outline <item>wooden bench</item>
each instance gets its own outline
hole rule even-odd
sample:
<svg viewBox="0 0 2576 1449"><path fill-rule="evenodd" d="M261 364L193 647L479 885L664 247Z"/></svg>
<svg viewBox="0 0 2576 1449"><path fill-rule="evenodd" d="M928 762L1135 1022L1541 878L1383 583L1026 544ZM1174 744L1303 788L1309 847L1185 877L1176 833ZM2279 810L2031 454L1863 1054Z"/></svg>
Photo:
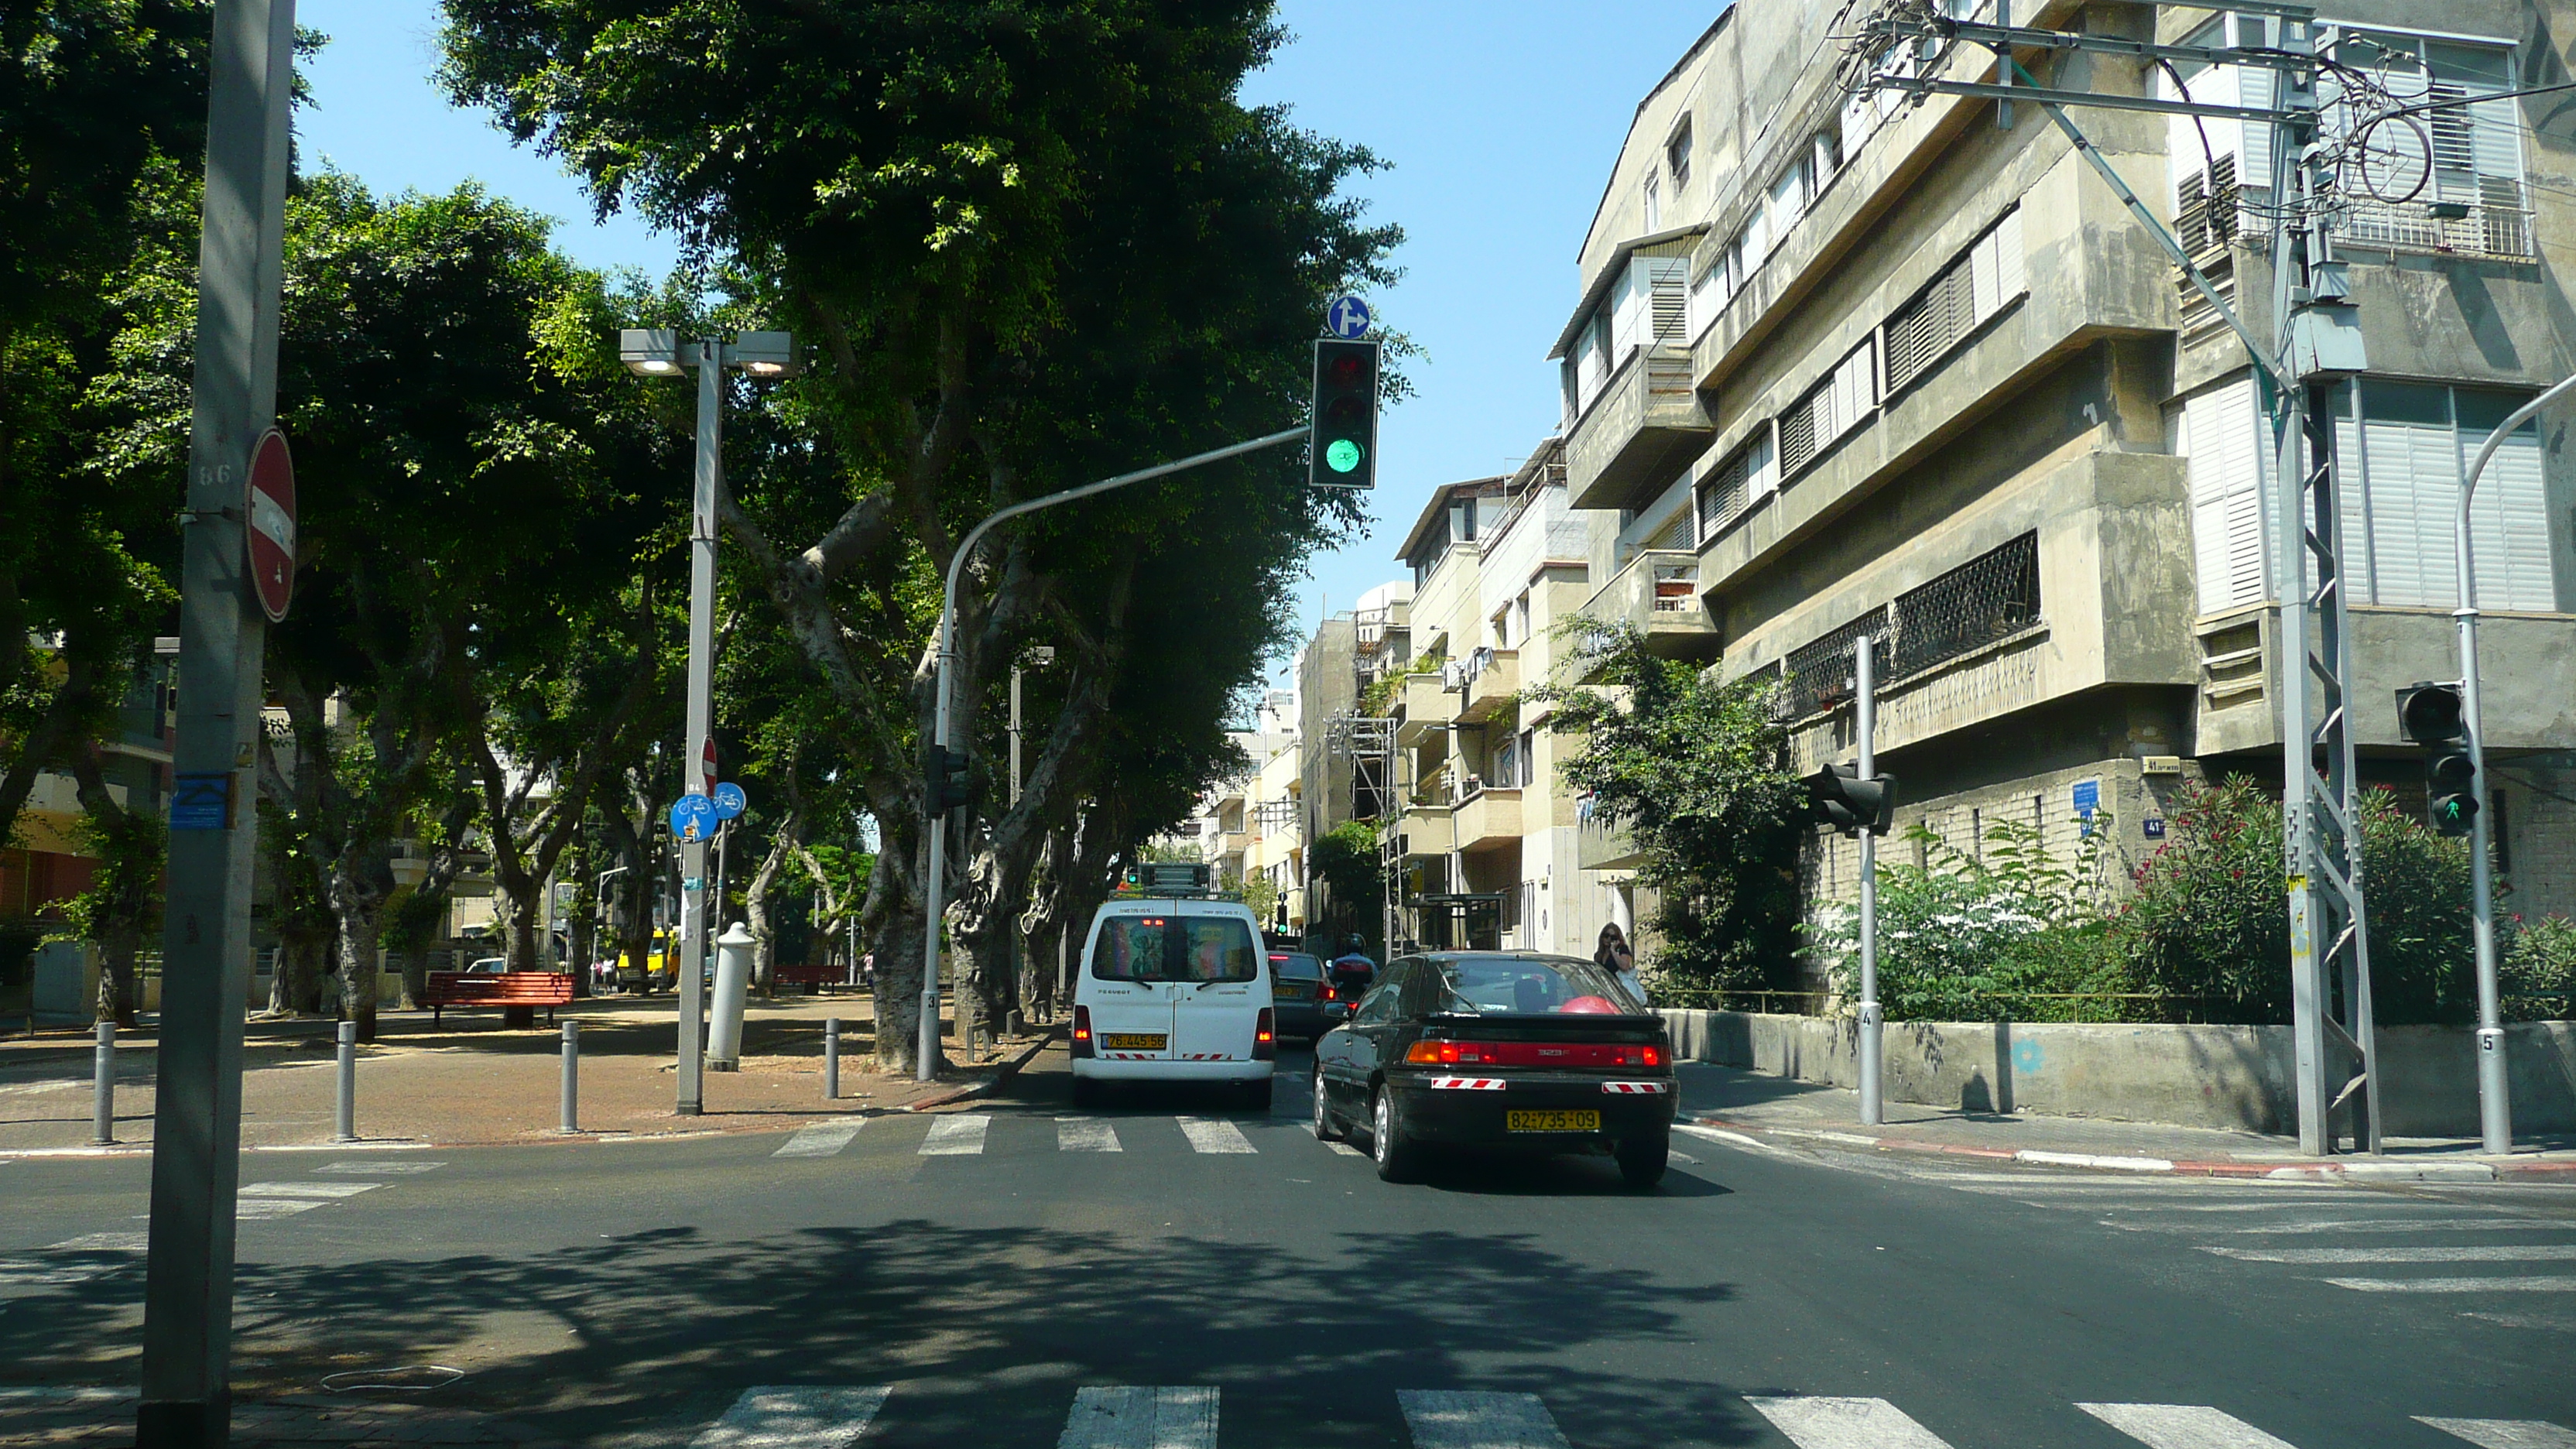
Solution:
<svg viewBox="0 0 2576 1449"><path fill-rule="evenodd" d="M431 1007L436 1022L445 1007L500 1007L505 1026L533 1027L535 1008L545 1007L551 1024L556 1009L573 1001L575 979L569 974L541 971L502 973L430 972L422 1003Z"/></svg>
<svg viewBox="0 0 2576 1449"><path fill-rule="evenodd" d="M846 969L824 965L794 965L781 963L773 966L773 987L784 987L794 985L804 987L806 995L818 995L824 986L846 984Z"/></svg>

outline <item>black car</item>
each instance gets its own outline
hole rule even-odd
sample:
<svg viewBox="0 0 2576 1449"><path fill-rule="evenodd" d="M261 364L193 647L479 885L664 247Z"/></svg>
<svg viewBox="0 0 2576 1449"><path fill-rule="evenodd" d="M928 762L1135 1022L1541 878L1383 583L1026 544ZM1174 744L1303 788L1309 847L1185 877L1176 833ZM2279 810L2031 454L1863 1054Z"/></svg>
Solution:
<svg viewBox="0 0 2576 1449"><path fill-rule="evenodd" d="M1324 963L1317 956L1302 952L1275 951L1268 952L1278 1037L1316 1041L1332 1026L1322 1010L1332 994L1326 979Z"/></svg>
<svg viewBox="0 0 2576 1449"><path fill-rule="evenodd" d="M1356 1122L1370 1139L1380 1176L1395 1182L1415 1176L1425 1145L1451 1144L1557 1151L1610 1150L1631 1188L1650 1188L1664 1175L1677 1099L1669 1039L1661 1018L1643 1011L1622 981L1588 960L1536 953L1438 952L1393 960L1341 1025L1316 1042L1314 1129L1318 1138L1337 1140Z"/></svg>

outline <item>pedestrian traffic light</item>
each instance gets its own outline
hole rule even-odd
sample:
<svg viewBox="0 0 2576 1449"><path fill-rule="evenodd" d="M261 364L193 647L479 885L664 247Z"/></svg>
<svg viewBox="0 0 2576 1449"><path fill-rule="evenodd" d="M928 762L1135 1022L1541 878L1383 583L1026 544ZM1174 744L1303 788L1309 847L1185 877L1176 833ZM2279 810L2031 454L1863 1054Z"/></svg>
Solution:
<svg viewBox="0 0 2576 1449"><path fill-rule="evenodd" d="M2469 729L2460 684L2421 682L2397 690L2401 734L2424 749L2429 823L2439 835L2458 837L2470 834L2480 807L2477 769L2470 751Z"/></svg>
<svg viewBox="0 0 2576 1449"><path fill-rule="evenodd" d="M1856 766L1827 765L1804 781L1808 791L1810 820L1829 825L1845 836L1857 837L1864 826L1874 835L1885 836L1892 828L1896 782L1892 776L1859 777Z"/></svg>
<svg viewBox="0 0 2576 1449"><path fill-rule="evenodd" d="M1315 341L1313 403L1310 430L1310 485L1360 489L1374 488L1375 426L1378 395L1379 343L1319 338Z"/></svg>
<svg viewBox="0 0 2576 1449"><path fill-rule="evenodd" d="M964 806L970 802L972 793L969 759L964 751L953 751L935 743L928 750L926 793L928 809L933 813L941 813Z"/></svg>

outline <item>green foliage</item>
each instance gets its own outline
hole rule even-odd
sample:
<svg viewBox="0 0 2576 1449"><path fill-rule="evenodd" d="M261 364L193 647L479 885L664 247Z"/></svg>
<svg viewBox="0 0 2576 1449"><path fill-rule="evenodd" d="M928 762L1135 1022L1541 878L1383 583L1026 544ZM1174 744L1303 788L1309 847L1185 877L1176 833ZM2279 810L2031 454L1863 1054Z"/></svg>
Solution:
<svg viewBox="0 0 2576 1449"><path fill-rule="evenodd" d="M2500 987L2505 1020L2561 1020L2576 1018L2576 920L2555 914L2528 921L2518 921L2500 963Z"/></svg>
<svg viewBox="0 0 2576 1449"><path fill-rule="evenodd" d="M1375 821L1350 820L1333 827L1309 843L1306 854L1308 879L1324 885L1325 914L1319 918L1310 900L1308 933L1329 933L1337 952L1340 938L1355 931L1375 947L1383 947L1384 885Z"/></svg>
<svg viewBox="0 0 2576 1449"><path fill-rule="evenodd" d="M75 828L75 841L96 862L90 887L62 905L69 936L96 945L108 945L110 934L121 931L140 937L158 929L161 882L167 838L160 818L147 812L118 809L108 818L86 814Z"/></svg>
<svg viewBox="0 0 2576 1449"><path fill-rule="evenodd" d="M1795 860L1805 797L1800 782L1783 767L1786 733L1773 717L1763 683L1712 684L1696 666L1651 655L1635 627L1576 616L1560 629L1577 670L1601 681L1597 686L1548 684L1526 692L1532 702L1554 704L1553 730L1585 737L1582 745L1560 768L1567 787L1589 797L1592 819L1629 830L1642 857L1637 877L1661 896L1652 966L1661 978L1699 987L1789 986L1797 909Z"/></svg>

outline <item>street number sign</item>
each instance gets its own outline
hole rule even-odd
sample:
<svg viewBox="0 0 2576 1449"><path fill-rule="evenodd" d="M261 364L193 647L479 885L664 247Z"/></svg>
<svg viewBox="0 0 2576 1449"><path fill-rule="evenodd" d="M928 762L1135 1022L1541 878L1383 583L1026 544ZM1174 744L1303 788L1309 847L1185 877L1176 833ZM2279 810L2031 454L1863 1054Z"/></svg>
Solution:
<svg viewBox="0 0 2576 1449"><path fill-rule="evenodd" d="M1355 340L1365 336L1371 324L1372 314L1366 303L1357 296L1346 294L1335 298L1326 307L1326 324L1333 336L1346 340Z"/></svg>
<svg viewBox="0 0 2576 1449"><path fill-rule="evenodd" d="M245 520L247 564L260 605L271 622L283 622L291 599L296 558L297 506L291 455L284 435L273 426L255 443L248 475Z"/></svg>
<svg viewBox="0 0 2576 1449"><path fill-rule="evenodd" d="M709 797L703 794L691 793L682 797L670 809L670 823L674 836L684 841L704 839L711 834L716 817L716 807Z"/></svg>
<svg viewBox="0 0 2576 1449"><path fill-rule="evenodd" d="M737 783L725 782L716 785L710 796L714 818L719 821L729 821L741 815L747 806L747 795Z"/></svg>

